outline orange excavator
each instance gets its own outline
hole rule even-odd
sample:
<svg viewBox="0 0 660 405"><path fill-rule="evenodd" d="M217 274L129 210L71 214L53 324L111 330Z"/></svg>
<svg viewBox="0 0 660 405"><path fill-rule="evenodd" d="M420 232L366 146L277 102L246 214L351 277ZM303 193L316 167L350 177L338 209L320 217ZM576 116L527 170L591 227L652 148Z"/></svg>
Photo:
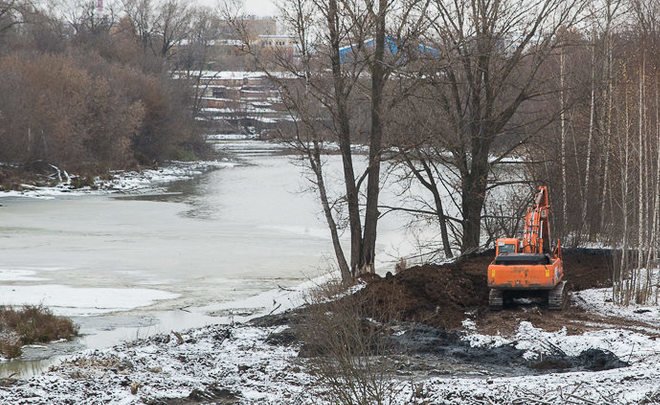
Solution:
<svg viewBox="0 0 660 405"><path fill-rule="evenodd" d="M502 309L505 303L511 302L516 298L534 298L547 300L548 308L558 310L562 308L565 298L565 284L560 241L558 239L554 248L550 248L549 199L547 186L539 186L534 201L534 205L527 210L522 238L499 238L496 242L496 256L488 267L489 307L496 310Z"/></svg>

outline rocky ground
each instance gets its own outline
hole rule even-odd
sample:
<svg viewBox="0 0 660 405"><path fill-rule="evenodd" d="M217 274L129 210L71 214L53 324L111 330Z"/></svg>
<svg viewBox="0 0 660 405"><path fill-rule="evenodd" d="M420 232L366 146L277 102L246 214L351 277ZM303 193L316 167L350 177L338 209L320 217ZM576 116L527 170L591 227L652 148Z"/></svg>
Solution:
<svg viewBox="0 0 660 405"><path fill-rule="evenodd" d="M647 404L660 403L660 312L656 306L619 309L606 300L610 273L607 254L601 251L566 252L567 277L572 290L572 304L560 312L552 312L536 304L525 304L493 313L486 308L485 267L490 259L488 254L448 265L416 267L384 278L374 277L343 300L358 299L368 324L386 331L388 355L374 356L369 362L387 371L387 393L393 404L454 404L537 403L548 404ZM5 380L0 391L0 403L76 404L80 403L163 404L191 404L196 403L299 404L336 403L335 393L314 365L316 360L304 337L308 308L300 308L232 325L220 325L161 335L75 356L44 374L27 380Z"/></svg>

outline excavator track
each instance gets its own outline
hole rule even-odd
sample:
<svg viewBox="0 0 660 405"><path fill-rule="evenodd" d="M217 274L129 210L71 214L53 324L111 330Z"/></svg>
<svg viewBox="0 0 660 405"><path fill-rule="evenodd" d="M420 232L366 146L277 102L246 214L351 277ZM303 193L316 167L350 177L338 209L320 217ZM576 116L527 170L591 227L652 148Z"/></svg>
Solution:
<svg viewBox="0 0 660 405"><path fill-rule="evenodd" d="M558 282L557 286L548 292L548 308L552 310L560 310L563 308L566 298L567 292L565 288L566 282L567 281L563 281L559 283Z"/></svg>
<svg viewBox="0 0 660 405"><path fill-rule="evenodd" d="M489 296L489 308L492 310L501 310L503 307L503 299L504 299L502 290L494 289L490 289Z"/></svg>

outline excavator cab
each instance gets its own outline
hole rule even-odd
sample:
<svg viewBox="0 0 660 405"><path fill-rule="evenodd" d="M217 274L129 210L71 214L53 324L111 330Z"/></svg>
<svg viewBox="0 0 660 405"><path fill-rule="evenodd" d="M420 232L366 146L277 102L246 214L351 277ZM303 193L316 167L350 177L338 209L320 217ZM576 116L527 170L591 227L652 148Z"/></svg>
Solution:
<svg viewBox="0 0 660 405"><path fill-rule="evenodd" d="M564 288L565 284L560 240L554 249L550 247L549 200L547 186L540 186L534 200L533 206L529 208L525 217L525 223L521 239L511 238L499 238L496 242L496 255L488 268L489 304L492 309L502 309L505 300L526 297L546 297L549 309L562 309L564 298Z"/></svg>
<svg viewBox="0 0 660 405"><path fill-rule="evenodd" d="M518 253L519 240L514 238L499 238L496 242L496 256L503 254L513 254Z"/></svg>

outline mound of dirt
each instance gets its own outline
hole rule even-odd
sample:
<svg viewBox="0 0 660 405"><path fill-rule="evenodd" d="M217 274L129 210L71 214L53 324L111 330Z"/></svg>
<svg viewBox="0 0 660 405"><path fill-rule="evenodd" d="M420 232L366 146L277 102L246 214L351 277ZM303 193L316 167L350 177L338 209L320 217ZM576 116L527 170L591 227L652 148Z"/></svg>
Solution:
<svg viewBox="0 0 660 405"><path fill-rule="evenodd" d="M484 253L456 263L437 265L427 265L412 267L393 276L372 279L367 286L356 294L366 313L375 319L394 318L403 321L418 322L447 329L458 328L465 317L464 312L472 308L485 307L488 303L488 292L485 269L492 258Z"/></svg>
<svg viewBox="0 0 660 405"><path fill-rule="evenodd" d="M488 307L488 290L486 276L487 268L494 255L494 251L488 251L481 254L466 257L457 262L448 264L415 266L399 273L382 278L378 277L370 277L365 288L357 293L358 301L367 315L375 319L396 319L402 321L419 322L427 325L448 329L460 328L466 311L485 312ZM611 286L611 254L609 250L579 249L572 250L564 249L565 278L568 282L569 290L578 290Z"/></svg>
<svg viewBox="0 0 660 405"><path fill-rule="evenodd" d="M568 356L564 353L545 356L538 360L534 360L529 363L528 367L538 370L571 370L600 371L613 369L617 368L628 367L630 364L621 360L613 353L609 351L601 349L590 348L581 352L578 356Z"/></svg>
<svg viewBox="0 0 660 405"><path fill-rule="evenodd" d="M613 254L612 250L600 249L564 249L563 254L565 277L570 291L578 291L593 288L612 287L612 262Z"/></svg>

